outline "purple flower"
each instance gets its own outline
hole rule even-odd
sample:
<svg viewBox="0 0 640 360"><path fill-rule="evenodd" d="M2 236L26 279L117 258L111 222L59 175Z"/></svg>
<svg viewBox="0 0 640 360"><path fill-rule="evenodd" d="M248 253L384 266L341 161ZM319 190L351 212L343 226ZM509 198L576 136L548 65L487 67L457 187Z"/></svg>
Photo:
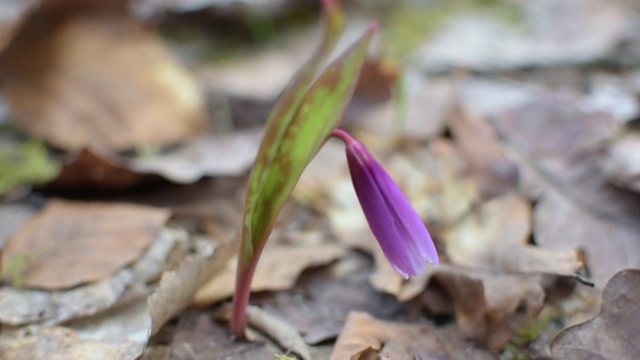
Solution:
<svg viewBox="0 0 640 360"><path fill-rule="evenodd" d="M371 229L379 243L385 255L395 270L406 279L411 275L416 275L424 271L426 261L438 265L438 255L433 242L423 222L399 187L365 147L341 129L335 129L333 135L345 141L347 158L353 184L364 213Z"/></svg>

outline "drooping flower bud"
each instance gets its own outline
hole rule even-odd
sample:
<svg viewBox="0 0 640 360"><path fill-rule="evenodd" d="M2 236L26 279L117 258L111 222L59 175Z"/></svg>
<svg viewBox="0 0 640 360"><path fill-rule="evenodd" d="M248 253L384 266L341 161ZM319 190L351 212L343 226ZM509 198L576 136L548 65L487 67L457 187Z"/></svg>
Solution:
<svg viewBox="0 0 640 360"><path fill-rule="evenodd" d="M433 242L423 222L399 187L365 147L341 129L335 129L332 135L338 137L345 142L348 164L353 184L360 203L371 230L378 241L385 255L395 270L406 279L411 275L416 275L424 271L426 262L438 264L438 255Z"/></svg>

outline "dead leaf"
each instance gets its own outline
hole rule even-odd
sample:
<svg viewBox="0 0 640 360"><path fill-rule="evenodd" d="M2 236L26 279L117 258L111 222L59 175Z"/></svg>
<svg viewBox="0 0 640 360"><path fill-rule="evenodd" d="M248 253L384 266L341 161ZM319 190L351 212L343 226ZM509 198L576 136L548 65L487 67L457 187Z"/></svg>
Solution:
<svg viewBox="0 0 640 360"><path fill-rule="evenodd" d="M135 359L142 351L140 344L130 341L106 342L80 338L77 333L70 329L59 327L53 327L40 330L24 337L10 345L0 349L0 358L9 360L31 359L35 360L56 359L80 360L89 358L99 360L126 360Z"/></svg>
<svg viewBox="0 0 640 360"><path fill-rule="evenodd" d="M497 118L495 124L512 149L518 154L517 158L524 175L522 181L536 184L542 191L534 196L540 199L534 210L534 239L539 246L553 250L563 251L579 249L585 252L587 269L599 288L614 274L621 269L638 266L640 262L640 248L637 243L638 223L632 215L640 208L640 198L637 194L617 189L610 185L600 169L597 156L599 149L606 145L619 131L620 125L608 114L586 114L577 110L575 103L564 98L550 97L512 110Z"/></svg>
<svg viewBox="0 0 640 360"><path fill-rule="evenodd" d="M232 242L217 245L208 255L204 254L186 257L176 269L163 275L158 287L148 300L148 304L152 325L149 336L156 334L167 321L176 315L190 304L197 290L209 279L220 272L224 267L225 262L237 251L237 242Z"/></svg>
<svg viewBox="0 0 640 360"><path fill-rule="evenodd" d="M175 331L171 335L169 342L170 359L181 360L202 360L232 358L241 360L266 359L274 359L274 355L279 350L267 343L251 343L229 336L228 325L220 323L214 320L209 312L199 312L187 311L180 316Z"/></svg>
<svg viewBox="0 0 640 360"><path fill-rule="evenodd" d="M477 213L473 213L454 226L445 230L441 235L446 243L445 249L451 263L462 267L478 269L491 269L507 273L542 273L566 276L574 276L582 266L576 250L552 250L528 244L529 237L531 232L531 205L527 200L513 193L508 193L484 203L479 207Z"/></svg>
<svg viewBox="0 0 640 360"><path fill-rule="evenodd" d="M249 306L247 310L247 315L248 323L252 328L257 330L273 339L288 353L292 352L298 355L304 360L311 360L310 349L298 332L291 325L284 321L255 306Z"/></svg>
<svg viewBox="0 0 640 360"><path fill-rule="evenodd" d="M483 272L475 270L464 270L448 266L440 266L432 273L432 280L438 283L453 303L457 323L462 333L474 339L490 349L503 349L512 334L511 323L519 317L524 317L530 320L541 310L544 303L545 292L540 282L540 277L533 275L518 275ZM517 314L520 306L526 310L523 315ZM431 290L440 291L436 288Z"/></svg>
<svg viewBox="0 0 640 360"><path fill-rule="evenodd" d="M371 262L364 255L357 253L352 253L331 266L308 270L302 273L295 286L289 290L272 293L259 293L252 296L252 302L280 318L285 320L303 334L306 342L310 344L318 344L334 338L340 333L349 312L354 310L365 311L383 319L399 319L405 307L394 298L376 291L368 284Z"/></svg>
<svg viewBox="0 0 640 360"><path fill-rule="evenodd" d="M123 7L98 4L93 6L79 6L68 12L42 11L32 17L5 50L0 59L0 73L4 77L1 90L10 106L16 126L27 133L66 150L79 150L90 145L99 145L110 149L119 150L148 146L161 146L182 141L205 128L204 103L196 83L180 66L175 63L153 29L129 16Z"/></svg>
<svg viewBox="0 0 640 360"><path fill-rule="evenodd" d="M82 150L78 153L67 156L59 176L53 180L50 186L56 188L77 188L86 187L119 189L132 187L150 180L155 177L138 173L125 167L121 158L105 149L99 149L96 147L91 147Z"/></svg>
<svg viewBox="0 0 640 360"><path fill-rule="evenodd" d="M129 188L142 183L156 180L160 177L178 184L191 184L204 177L229 176L238 176L244 174L253 164L259 146L262 129L251 129L219 134L209 132L195 137L189 142L177 147L148 156L135 158L121 155L94 146L83 150L79 153L71 156L66 162L61 173L50 186L65 188L87 187L116 189Z"/></svg>
<svg viewBox="0 0 640 360"><path fill-rule="evenodd" d="M2 204L0 207L0 251L3 249L11 234L21 227L24 222L25 222L35 214L36 210L34 207L22 204Z"/></svg>
<svg viewBox="0 0 640 360"><path fill-rule="evenodd" d="M600 167L606 176L615 184L621 187L635 191L640 193L640 135L636 132L631 131L619 138L618 138L604 150L599 162Z"/></svg>
<svg viewBox="0 0 640 360"><path fill-rule="evenodd" d="M332 244L321 244L323 245L298 247L275 245L267 246L264 250L254 276L251 286L251 292L284 290L292 287L299 275L304 269L329 263L346 254L346 249L340 246ZM213 278L196 293L194 300L195 306L206 306L232 296L235 286L235 257L233 261L228 263L222 273Z"/></svg>
<svg viewBox="0 0 640 360"><path fill-rule="evenodd" d="M12 2L10 1L0 3L0 52L8 44L20 27L24 20L30 13L34 11L40 2L39 0L29 0L25 1Z"/></svg>
<svg viewBox="0 0 640 360"><path fill-rule="evenodd" d="M482 350L474 349L459 334L431 326L427 324L409 324L385 322L377 320L367 313L359 312L351 312L348 317L344 329L338 338L331 359L391 359L493 359L493 354Z"/></svg>
<svg viewBox="0 0 640 360"><path fill-rule="evenodd" d="M104 312L120 303L146 296L151 290L146 284L157 279L166 267L173 266L171 262L171 256L184 257L187 235L183 230L175 229L164 229L141 258L129 268L122 269L107 279L81 286L68 290L49 291L33 290L21 290L7 286L0 287L0 322L14 326L33 324L49 326L80 318L88 318Z"/></svg>
<svg viewBox="0 0 640 360"><path fill-rule="evenodd" d="M572 0L564 2L560 5L553 1L537 1L517 6L518 19L509 21L505 17L494 16L488 12L470 11L466 14L460 14L452 20L416 53L422 61L422 66L431 71L441 71L459 67L482 71L503 70L535 66L550 66L562 64L586 63L613 56L615 48L623 41L626 28L631 25L631 18L628 14L629 10L623 3ZM568 17L575 19L569 23L565 22Z"/></svg>
<svg viewBox="0 0 640 360"><path fill-rule="evenodd" d="M518 167L514 162L507 158L494 128L481 116L469 113L455 105L450 114L448 124L455 137L455 141L468 164L471 172L478 184L479 189L483 198L490 198L501 194L515 188L519 177Z"/></svg>
<svg viewBox="0 0 640 360"><path fill-rule="evenodd" d="M129 160L126 164L128 168L138 173L157 174L170 181L177 183L192 183L205 176L238 176L246 172L254 162L263 132L261 128L221 134L208 133L194 138L184 145L168 152L155 156Z"/></svg>
<svg viewBox="0 0 640 360"><path fill-rule="evenodd" d="M640 346L637 340L637 335L640 331L640 271L636 269L627 269L619 272L609 280L603 291L601 311L597 316L585 322L565 329L557 335L551 344L551 353L554 359L634 359L640 352Z"/></svg>
<svg viewBox="0 0 640 360"><path fill-rule="evenodd" d="M81 284L106 278L120 268L136 260L159 232L170 215L168 210L135 205L71 202L54 200L47 205L44 210L21 227L10 239L2 254L2 267L5 280L11 281L11 276L19 276L22 284L26 286L47 289L56 289L72 287Z"/></svg>

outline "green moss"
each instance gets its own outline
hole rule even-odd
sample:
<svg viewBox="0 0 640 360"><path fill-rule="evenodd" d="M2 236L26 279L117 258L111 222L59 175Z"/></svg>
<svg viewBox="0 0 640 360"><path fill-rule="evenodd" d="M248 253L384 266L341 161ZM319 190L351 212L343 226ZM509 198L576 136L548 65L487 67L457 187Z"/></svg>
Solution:
<svg viewBox="0 0 640 360"><path fill-rule="evenodd" d="M46 182L54 178L59 172L59 166L49 155L46 147L42 142L33 140L20 143L0 144L0 195L19 185L27 183L33 183L38 184Z"/></svg>

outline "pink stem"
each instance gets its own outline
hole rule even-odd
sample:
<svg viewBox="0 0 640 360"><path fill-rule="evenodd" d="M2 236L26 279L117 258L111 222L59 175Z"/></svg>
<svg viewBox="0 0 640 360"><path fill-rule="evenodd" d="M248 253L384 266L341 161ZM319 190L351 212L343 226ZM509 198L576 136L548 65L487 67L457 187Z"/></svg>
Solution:
<svg viewBox="0 0 640 360"><path fill-rule="evenodd" d="M332 131L332 132L330 136L338 138L342 140L345 144L346 145L348 145L356 141L352 136L342 129L337 128Z"/></svg>
<svg viewBox="0 0 640 360"><path fill-rule="evenodd" d="M257 266L257 264L264 246L255 251L252 255L250 264L243 264L242 259L238 258L238 266L236 274L236 284L232 304L232 317L230 325L232 335L238 337L244 337L244 331L247 322L246 311L250 297L252 280Z"/></svg>

